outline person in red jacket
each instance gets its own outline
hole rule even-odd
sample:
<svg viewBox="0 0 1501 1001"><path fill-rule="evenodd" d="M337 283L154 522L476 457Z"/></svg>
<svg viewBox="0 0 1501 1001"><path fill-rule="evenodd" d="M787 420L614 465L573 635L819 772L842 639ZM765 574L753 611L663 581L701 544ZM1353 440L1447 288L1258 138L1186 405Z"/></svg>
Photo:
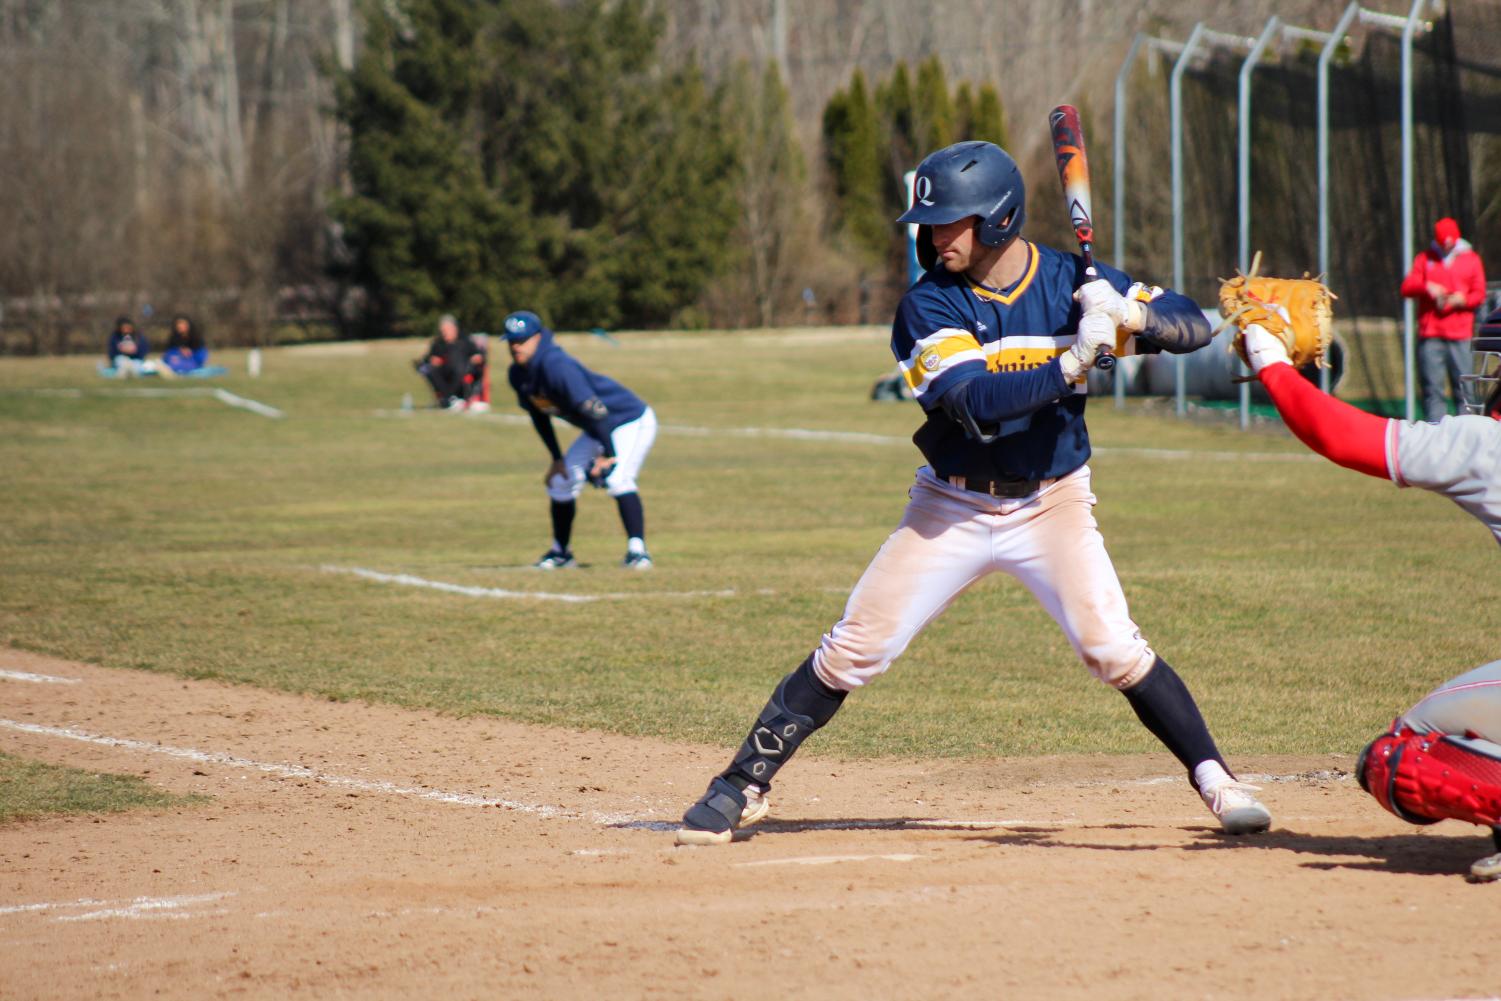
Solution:
<svg viewBox="0 0 1501 1001"><path fill-rule="evenodd" d="M1461 236L1457 221L1446 217L1434 224L1434 242L1416 257L1400 288L1402 296L1417 300L1419 341L1417 365L1425 419L1434 423L1449 413L1443 386L1446 372L1455 405L1461 404L1460 377L1470 369L1470 342L1474 327L1475 311L1484 302L1486 285L1481 258Z"/></svg>

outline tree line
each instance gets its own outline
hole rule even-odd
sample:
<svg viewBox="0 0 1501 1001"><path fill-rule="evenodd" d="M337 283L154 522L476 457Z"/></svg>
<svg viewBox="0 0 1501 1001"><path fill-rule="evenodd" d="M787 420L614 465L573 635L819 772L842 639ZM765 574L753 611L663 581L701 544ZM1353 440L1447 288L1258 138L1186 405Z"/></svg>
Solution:
<svg viewBox="0 0 1501 1001"><path fill-rule="evenodd" d="M802 146L778 64L738 64L712 83L697 62L671 63L657 48L661 20L645 0L560 6L545 0L478 5L460 0L422 0L394 13L373 7L362 53L339 82L337 116L348 132L351 193L330 206L348 253L348 278L369 293L365 321L373 332L419 325L450 309L477 326L524 305L564 328L739 326L785 324L832 300L836 319L849 319L840 294L866 286L866 300L889 299L903 272L901 234L893 222L905 199L901 177L925 152L969 134L1005 141L1001 101L993 85L950 87L936 56L922 62L913 76L904 62L870 92L859 70L824 109L820 147L811 158Z"/></svg>

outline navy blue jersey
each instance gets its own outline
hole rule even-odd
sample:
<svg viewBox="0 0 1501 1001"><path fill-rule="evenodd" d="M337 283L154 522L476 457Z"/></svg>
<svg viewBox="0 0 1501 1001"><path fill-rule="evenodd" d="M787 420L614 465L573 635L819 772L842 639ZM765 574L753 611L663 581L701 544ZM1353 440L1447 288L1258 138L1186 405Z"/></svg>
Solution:
<svg viewBox="0 0 1501 1001"><path fill-rule="evenodd" d="M561 418L602 443L608 455L614 455L609 435L617 428L642 416L646 408L645 403L627 388L614 380L587 369L555 343L552 332L544 330L536 352L526 365L511 364L508 379L522 408L531 414L544 442L548 443L551 416ZM549 443L549 449L557 456L555 443Z"/></svg>
<svg viewBox="0 0 1501 1001"><path fill-rule="evenodd" d="M1051 364L1074 343L1081 310L1071 294L1085 279L1081 257L1029 242L1027 265L1021 278L1008 289L992 289L938 265L923 276L901 299L893 326L891 348L911 389L928 414L928 421L913 438L936 474L984 479L1061 477L1088 460L1091 446L1084 420L1086 385L1069 385L1057 374L1054 398L982 430L998 435L990 444L974 440L938 405L944 394L970 379L989 374L1026 373L1029 386L1045 374L1032 371ZM1141 336L1120 335L1116 355L1193 350L1209 341L1209 326L1198 306L1180 294L1142 285L1116 269L1096 263L1099 274L1123 294L1148 304L1148 326Z"/></svg>

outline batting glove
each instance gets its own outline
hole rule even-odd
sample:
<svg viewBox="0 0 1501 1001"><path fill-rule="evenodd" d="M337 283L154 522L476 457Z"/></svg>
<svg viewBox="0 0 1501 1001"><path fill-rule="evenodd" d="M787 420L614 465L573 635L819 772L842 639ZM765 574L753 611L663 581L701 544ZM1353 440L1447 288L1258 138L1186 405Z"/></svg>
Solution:
<svg viewBox="0 0 1501 1001"><path fill-rule="evenodd" d="M1083 382L1085 372L1093 366L1101 347L1115 348L1117 341L1117 325L1109 314L1099 311L1085 313L1078 325L1075 342L1060 358L1060 366L1069 382Z"/></svg>
<svg viewBox="0 0 1501 1001"><path fill-rule="evenodd" d="M1245 356L1253 372L1258 374L1267 365L1279 363L1290 364L1291 360L1287 347L1283 340L1256 324L1248 324L1243 333Z"/></svg>
<svg viewBox="0 0 1501 1001"><path fill-rule="evenodd" d="M1110 316L1117 327L1123 327L1133 332L1140 331L1145 323L1145 307L1142 303L1124 296L1105 279L1095 279L1079 287L1074 294L1084 313L1103 312Z"/></svg>

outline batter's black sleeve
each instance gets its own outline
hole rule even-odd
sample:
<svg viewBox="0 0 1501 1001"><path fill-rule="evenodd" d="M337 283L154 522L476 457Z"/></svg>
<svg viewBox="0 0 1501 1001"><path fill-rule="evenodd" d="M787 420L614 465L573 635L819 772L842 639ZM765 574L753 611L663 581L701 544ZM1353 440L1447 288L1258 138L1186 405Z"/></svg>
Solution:
<svg viewBox="0 0 1501 1001"><path fill-rule="evenodd" d="M947 391L942 398L943 408L953 416L958 412L966 413L978 424L992 424L1026 415L1045 405L1055 402L1071 390L1056 359L1046 365L1020 372L1001 372L978 375Z"/></svg>
<svg viewBox="0 0 1501 1001"><path fill-rule="evenodd" d="M536 409L528 407L528 412L537 433L555 461L561 461L563 457L550 417Z"/></svg>
<svg viewBox="0 0 1501 1001"><path fill-rule="evenodd" d="M1197 303L1180 293L1167 290L1163 295L1145 305L1146 323L1138 335L1139 339L1165 352L1177 354L1189 353L1207 345L1213 338L1212 327Z"/></svg>

